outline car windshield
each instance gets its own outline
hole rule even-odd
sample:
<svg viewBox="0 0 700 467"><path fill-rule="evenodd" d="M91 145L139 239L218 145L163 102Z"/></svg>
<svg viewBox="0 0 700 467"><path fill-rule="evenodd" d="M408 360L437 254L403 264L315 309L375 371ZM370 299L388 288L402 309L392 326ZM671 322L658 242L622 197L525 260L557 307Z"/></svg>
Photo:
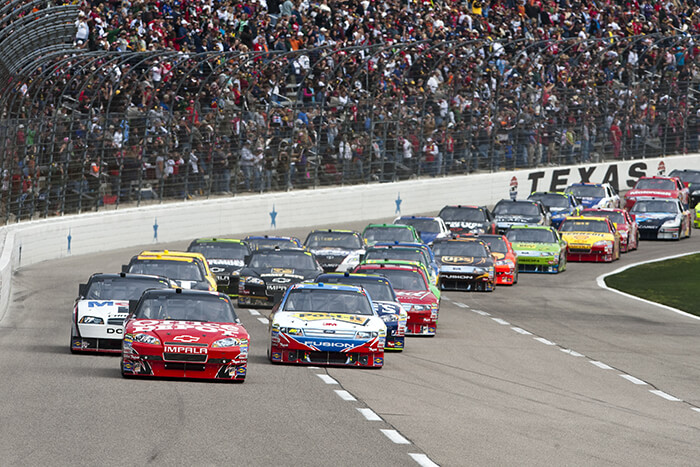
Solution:
<svg viewBox="0 0 700 467"><path fill-rule="evenodd" d="M609 233L610 231L606 222L602 220L584 219L566 219L562 224L560 228L561 232L582 232L605 233Z"/></svg>
<svg viewBox="0 0 700 467"><path fill-rule="evenodd" d="M487 244L492 252L506 254L507 250L506 242L504 241L502 237L498 236L499 237L478 237L482 240Z"/></svg>
<svg viewBox="0 0 700 467"><path fill-rule="evenodd" d="M700 183L700 171L675 171L675 170L670 173L670 176L677 177L681 179L685 183Z"/></svg>
<svg viewBox="0 0 700 467"><path fill-rule="evenodd" d="M678 206L675 200L638 200L630 210L630 213L636 214L643 213L679 213Z"/></svg>
<svg viewBox="0 0 700 467"><path fill-rule="evenodd" d="M227 297L216 295L197 294L197 296L186 294L150 294L144 298L133 316L137 319L172 320L185 321L195 321L225 323L236 323L237 318L232 305Z"/></svg>
<svg viewBox="0 0 700 467"><path fill-rule="evenodd" d="M489 253L484 244L478 241L448 241L444 242L441 242L433 246L434 255L439 257L448 256L479 257L489 256Z"/></svg>
<svg viewBox="0 0 700 467"><path fill-rule="evenodd" d="M494 215L511 215L534 216L540 215L536 204L528 202L509 202L499 202L495 207L493 211Z"/></svg>
<svg viewBox="0 0 700 467"><path fill-rule="evenodd" d="M553 232L548 229L510 229L506 234L507 238L512 242L543 243L555 243L556 240Z"/></svg>
<svg viewBox="0 0 700 467"><path fill-rule="evenodd" d="M592 185L570 185L566 191L571 193L578 198L603 198L606 196L604 187L600 186Z"/></svg>
<svg viewBox="0 0 700 467"><path fill-rule="evenodd" d="M363 287L370 296L371 299L375 301L394 301L396 300L390 283L385 279L366 277L337 275L339 276L326 276L323 278L323 282L330 283L339 283Z"/></svg>
<svg viewBox="0 0 700 467"><path fill-rule="evenodd" d="M191 252L197 252L203 254L208 260L219 259L244 260L245 256L249 254L249 251L246 245L240 243L218 242L213 242L209 243L199 243L191 245L187 250Z"/></svg>
<svg viewBox="0 0 700 467"><path fill-rule="evenodd" d="M360 238L355 234L351 232L313 232L308 237L305 244L308 248L325 248L362 249L362 244Z"/></svg>
<svg viewBox="0 0 700 467"><path fill-rule="evenodd" d="M652 178L648 179L640 179L637 183L634 188L636 190L675 190L676 186L673 180L665 179L655 179Z"/></svg>
<svg viewBox="0 0 700 467"><path fill-rule="evenodd" d="M371 249L367 251L364 257L365 260L377 260L388 259L412 261L419 262L428 265L423 252L419 250L411 249L378 248L376 249Z"/></svg>
<svg viewBox="0 0 700 467"><path fill-rule="evenodd" d="M248 266L251 268L265 269L272 268L283 268L305 270L311 270L316 269L315 260L311 255L303 251L292 251L286 250L276 251L261 251L257 252L252 255Z"/></svg>
<svg viewBox="0 0 700 467"><path fill-rule="evenodd" d="M364 231L363 236L368 242L399 241L397 242L413 242L415 239L410 229L406 228L388 227L369 227Z"/></svg>
<svg viewBox="0 0 700 467"><path fill-rule="evenodd" d="M296 243L293 239L285 238L247 238L245 241L249 246L251 250L277 249L286 249L299 248L300 245Z"/></svg>
<svg viewBox="0 0 700 467"><path fill-rule="evenodd" d="M284 302L284 311L302 312L335 313L366 315L373 315L371 304L366 295L360 292L347 290L337 290L329 289L325 290L317 289L302 289L292 289Z"/></svg>
<svg viewBox="0 0 700 467"><path fill-rule="evenodd" d="M439 216L446 222L453 222L457 221L470 222L486 222L486 217L485 212L481 209L477 208L459 207L447 207L440 210Z"/></svg>
<svg viewBox="0 0 700 467"><path fill-rule="evenodd" d="M535 200L539 200L545 207L550 208L566 208L570 206L569 200L566 196L558 194L536 194L530 196L529 199Z"/></svg>
<svg viewBox="0 0 700 467"><path fill-rule="evenodd" d="M167 277L174 280L185 281L203 281L204 277L199 266L193 261L167 260L160 260L156 259L142 260L137 259L130 265L129 272L132 273L156 275Z"/></svg>
<svg viewBox="0 0 700 467"><path fill-rule="evenodd" d="M90 281L89 288L86 294L86 299L95 300L138 300L145 290L153 288L170 288L168 281L152 278L144 279L114 277L116 278L94 278Z"/></svg>
<svg viewBox="0 0 700 467"><path fill-rule="evenodd" d="M401 218L396 221L397 224L408 225L413 226L416 230L420 232L433 233L440 233L440 225L438 221L433 219L409 218Z"/></svg>
<svg viewBox="0 0 700 467"><path fill-rule="evenodd" d="M614 211L584 211L580 214L583 216L590 217L606 217L614 223L619 224L625 224L626 222L624 215L622 213Z"/></svg>
<svg viewBox="0 0 700 467"><path fill-rule="evenodd" d="M418 271L414 270L394 269L383 268L379 270L374 269L370 270L364 270L360 269L358 272L367 273L377 273L383 275L388 279L395 290L423 291L427 290L427 285L422 275Z"/></svg>

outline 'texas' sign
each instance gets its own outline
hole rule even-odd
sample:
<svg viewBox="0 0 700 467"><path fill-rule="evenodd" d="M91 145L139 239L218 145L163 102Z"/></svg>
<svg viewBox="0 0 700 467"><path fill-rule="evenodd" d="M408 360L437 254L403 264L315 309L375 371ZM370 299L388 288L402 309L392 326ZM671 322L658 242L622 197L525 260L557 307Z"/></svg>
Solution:
<svg viewBox="0 0 700 467"><path fill-rule="evenodd" d="M563 191L571 183L610 183L617 191L626 190L633 187L639 177L657 173L656 165L641 161L632 163L616 163L608 165L597 165L555 169L529 172L526 179L530 181L530 192L539 191ZM649 165L653 165L654 167L651 171Z"/></svg>

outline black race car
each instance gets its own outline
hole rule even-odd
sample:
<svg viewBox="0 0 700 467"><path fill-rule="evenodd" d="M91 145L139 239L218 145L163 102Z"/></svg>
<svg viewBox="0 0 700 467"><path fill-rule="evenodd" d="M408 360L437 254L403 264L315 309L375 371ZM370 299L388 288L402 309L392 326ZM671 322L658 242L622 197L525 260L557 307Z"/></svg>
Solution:
<svg viewBox="0 0 700 467"><path fill-rule="evenodd" d="M438 286L442 290L482 291L493 291L496 285L495 262L488 245L482 240L477 237L463 237L436 241L433 246L433 251L439 266Z"/></svg>
<svg viewBox="0 0 700 467"><path fill-rule="evenodd" d="M303 249L282 249L277 248L271 249L254 251L246 261L246 267L240 270L239 277L238 302L239 306L261 306L270 307L279 302L289 286L296 283L315 279L323 270L313 254Z"/></svg>
<svg viewBox="0 0 700 467"><path fill-rule="evenodd" d="M547 226L551 225L551 215L540 201L530 200L518 200L502 199L494 206L493 213L497 226L498 233L503 234L507 229L513 225L543 225Z"/></svg>
<svg viewBox="0 0 700 467"><path fill-rule="evenodd" d="M197 252L204 255L212 273L216 276L217 284L217 290L230 296L235 298L238 294L238 274L245 264L245 258L250 255L251 251L247 244L243 241L237 239L221 238L200 238L192 241L187 250L190 252Z"/></svg>
<svg viewBox="0 0 700 467"><path fill-rule="evenodd" d="M336 271L343 272L350 270L358 264L360 255L364 252L365 243L360 233L349 230L338 230L329 229L325 230L315 230L309 233L304 243L305 247L313 253L325 271L330 272Z"/></svg>
<svg viewBox="0 0 700 467"><path fill-rule="evenodd" d="M468 233L480 234L483 233L496 233L496 224L492 214L487 207L477 206L455 205L457 206L447 206L443 207L438 215L445 223L452 233L456 235Z"/></svg>
<svg viewBox="0 0 700 467"><path fill-rule="evenodd" d="M689 202L690 208L694 208L700 201L700 170L686 169L676 169L670 172L669 177L678 177L689 190Z"/></svg>

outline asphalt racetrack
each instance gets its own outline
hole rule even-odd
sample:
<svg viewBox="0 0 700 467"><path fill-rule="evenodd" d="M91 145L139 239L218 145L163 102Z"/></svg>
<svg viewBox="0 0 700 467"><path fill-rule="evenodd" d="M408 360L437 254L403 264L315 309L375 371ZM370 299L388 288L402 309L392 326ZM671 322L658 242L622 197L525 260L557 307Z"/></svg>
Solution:
<svg viewBox="0 0 700 467"><path fill-rule="evenodd" d="M265 358L269 339L264 309L237 310L252 339L247 381L243 384L156 380L127 380L120 377L118 356L72 355L69 351L70 316L78 285L95 272L114 272L142 247L41 263L16 272L11 307L0 325L0 457L2 465L274 465L281 466L532 465L698 465L700 449L700 321L599 288L595 277L631 263L700 249L700 236L695 230L693 238L677 242L642 242L639 251L629 253L613 264L572 264L560 275L520 274L520 284L486 293L444 293L436 338L409 338L403 354L387 354L383 370L273 366ZM184 249L188 242L157 246ZM275 232L305 237L307 231ZM333 226L360 229L363 225Z"/></svg>

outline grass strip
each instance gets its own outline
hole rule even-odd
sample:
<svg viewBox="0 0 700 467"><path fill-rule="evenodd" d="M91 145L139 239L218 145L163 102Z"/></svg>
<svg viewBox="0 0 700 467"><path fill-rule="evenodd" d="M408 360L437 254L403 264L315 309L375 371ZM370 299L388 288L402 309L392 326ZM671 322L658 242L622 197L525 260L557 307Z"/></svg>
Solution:
<svg viewBox="0 0 700 467"><path fill-rule="evenodd" d="M669 306L700 316L700 302L697 298L697 289L700 277L700 254L695 254L673 259L646 264L631 268L621 273L608 277L604 280L608 286L626 293Z"/></svg>

